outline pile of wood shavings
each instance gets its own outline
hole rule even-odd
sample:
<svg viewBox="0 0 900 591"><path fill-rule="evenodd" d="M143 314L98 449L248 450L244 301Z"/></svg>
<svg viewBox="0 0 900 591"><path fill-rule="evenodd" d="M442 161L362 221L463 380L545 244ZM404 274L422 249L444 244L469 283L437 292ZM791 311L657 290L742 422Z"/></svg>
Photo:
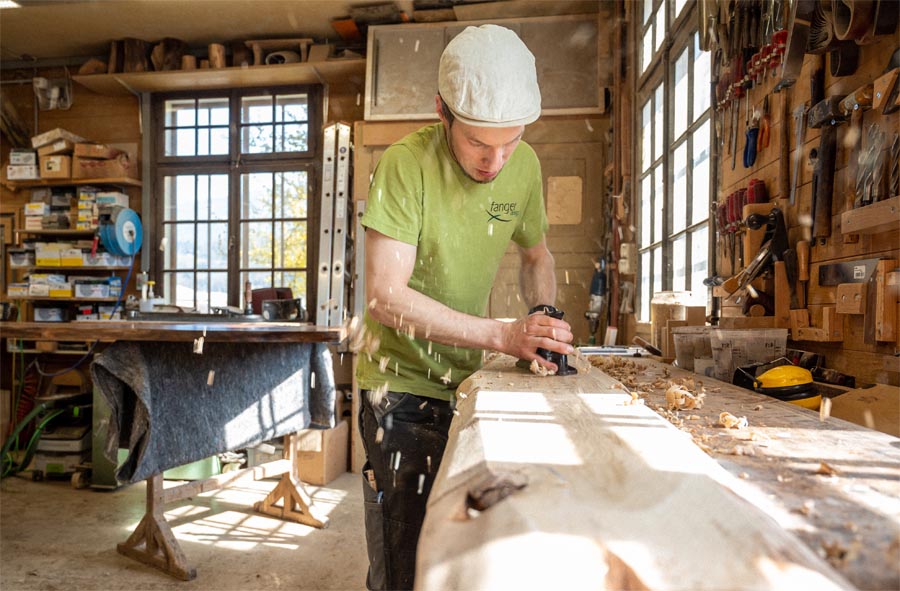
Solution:
<svg viewBox="0 0 900 591"><path fill-rule="evenodd" d="M745 417L735 417L730 413L722 413L717 417L705 417L695 414L686 414L681 411L701 409L707 392L717 392L718 388L708 389L692 376L678 378L672 377L668 367L662 367L662 377L656 372L649 372L645 365L629 358L592 356L588 359L592 365L619 381L631 394L634 399L655 395L665 399L665 404L651 405L657 412L675 426L689 433L696 444L707 453L722 453L730 455L756 455L754 447L745 442L755 439L754 434L743 430L749 426ZM743 443L723 448L719 445L714 445L713 440L720 442L707 429L717 427L734 432L733 436Z"/></svg>

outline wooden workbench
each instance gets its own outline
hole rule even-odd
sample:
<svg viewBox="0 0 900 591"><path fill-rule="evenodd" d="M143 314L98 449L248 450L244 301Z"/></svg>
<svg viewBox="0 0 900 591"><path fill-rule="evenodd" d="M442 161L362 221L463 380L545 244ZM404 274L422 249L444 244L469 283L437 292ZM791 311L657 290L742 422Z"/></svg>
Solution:
<svg viewBox="0 0 900 591"><path fill-rule="evenodd" d="M33 340L60 341L98 341L102 342L137 341L190 342L203 335L210 342L312 342L337 343L346 338L346 330L342 327L327 327L295 322L212 322L206 323L186 322L132 321L82 321L62 323L34 322L0 322L0 337Z"/></svg>
<svg viewBox="0 0 900 591"><path fill-rule="evenodd" d="M576 358L579 376L541 378L515 367L511 358L498 357L462 384L448 444L431 496L419 545L416 589L505 588L755 589L900 588L900 439L833 418L821 423L817 413L704 377L705 398L702 409L666 412L665 388L670 381L697 376L649 359L613 360L605 373ZM748 418L748 427L730 430L717 425L721 411ZM637 404L628 390L643 400Z"/></svg>
<svg viewBox="0 0 900 591"><path fill-rule="evenodd" d="M165 488L162 473L156 473L146 480L147 489L145 514L129 538L116 547L120 553L161 570L179 579L190 580L196 577L196 570L188 561L165 518L165 505L205 492L220 489L244 478L261 479L281 476L278 482L266 498L255 504L255 509L265 514L321 528L327 526L328 519L317 515L301 482L298 464L299 441L296 435L287 435L283 459L202 480ZM62 323L0 322L0 337L30 340L100 342L100 346L119 341L149 341L181 344L195 341L201 337L210 342L233 343L340 343L346 336L344 327L324 327L299 323L250 322L211 322L104 321ZM175 394L183 395L190 389L186 385L186 390Z"/></svg>

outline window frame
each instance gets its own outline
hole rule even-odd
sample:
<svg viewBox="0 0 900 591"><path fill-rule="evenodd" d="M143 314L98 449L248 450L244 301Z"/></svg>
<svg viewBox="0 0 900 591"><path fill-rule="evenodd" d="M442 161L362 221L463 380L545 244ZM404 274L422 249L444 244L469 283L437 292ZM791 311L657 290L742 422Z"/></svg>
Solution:
<svg viewBox="0 0 900 591"><path fill-rule="evenodd" d="M227 175L229 211L227 218L227 305L241 307L244 293L241 254L241 175L255 173L306 172L307 206L306 218L307 246L306 266L298 271L306 274L306 293L294 295L306 298L308 310L316 306L317 281L318 237L320 231L322 146L321 135L324 116L323 92L319 85L286 85L214 90L155 93L151 96L151 116L153 188L151 215L154 233L160 239L165 236L164 179L169 176L215 174ZM241 154L241 98L262 95L306 94L308 110L307 151ZM227 98L229 103L229 150L227 154L195 156L165 156L165 101L184 99ZM157 279L157 293L166 293L166 277L172 271L164 271L166 252L154 247L150 263L151 276ZM196 274L205 270L193 267L183 271ZM273 273L284 269L271 267ZM201 302L195 298L195 306Z"/></svg>
<svg viewBox="0 0 900 591"><path fill-rule="evenodd" d="M662 199L654 194L650 222L654 225L661 214L662 229L659 237L652 233L646 246L642 241L643 227L639 228L635 238L637 243L636 312L639 324L650 321L650 301L656 292L672 290L674 281L674 244L684 236L685 291L691 291L695 232L706 228L707 239L703 249L707 262L707 274L712 273L710 249L714 228L710 211L715 196L710 181L712 174L712 127L714 123L712 107L709 103L701 114L693 114L696 92L695 63L701 51L695 41L698 30L696 1L688 0L680 14L674 15L675 0L647 0L641 3L636 24L642 52L644 35L656 21L656 11L666 11L666 32L659 49L655 51L647 68L642 71L644 53L639 53L635 86L636 107L635 134L639 141L633 168L638 219L644 224L643 183L648 176L652 178L657 166L661 166L663 173ZM696 222L693 218L694 145L695 133L707 124L711 127L706 159L709 168L707 209ZM663 108L662 154L654 159L655 146L651 147L650 167L643 169L643 110L648 101L652 99L659 83L663 89ZM687 50L687 112L683 115L689 121L675 138L675 71L677 60ZM687 189L683 227L674 233L675 153L683 147L685 151L685 185ZM648 299L644 302L644 259L648 252L650 266ZM649 2L655 13L644 22L643 8ZM662 278L656 278L654 269L662 268ZM650 136L655 143L656 131L651 129ZM701 85L696 91L703 92L707 86ZM654 181L650 180L651 190L655 190ZM658 211L660 200L663 204L662 210ZM653 288L658 280L660 288Z"/></svg>

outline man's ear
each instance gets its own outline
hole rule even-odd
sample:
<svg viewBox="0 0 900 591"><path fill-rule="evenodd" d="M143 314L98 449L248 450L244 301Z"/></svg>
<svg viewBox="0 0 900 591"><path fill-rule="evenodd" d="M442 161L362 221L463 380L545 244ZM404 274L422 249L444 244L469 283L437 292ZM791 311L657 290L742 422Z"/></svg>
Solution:
<svg viewBox="0 0 900 591"><path fill-rule="evenodd" d="M435 100L436 112L441 120L445 126L448 126L448 123L443 112L442 106L442 102L440 94L435 94Z"/></svg>

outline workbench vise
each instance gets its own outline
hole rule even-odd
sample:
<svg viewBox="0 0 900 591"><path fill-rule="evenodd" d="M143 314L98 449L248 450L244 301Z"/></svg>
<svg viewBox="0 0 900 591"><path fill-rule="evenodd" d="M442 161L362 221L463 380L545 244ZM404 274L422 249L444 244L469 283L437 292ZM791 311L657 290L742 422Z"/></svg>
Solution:
<svg viewBox="0 0 900 591"><path fill-rule="evenodd" d="M573 367L568 366L566 354L562 354L542 348L537 348L536 353L542 358L557 365L556 375L562 376L578 374L577 370ZM542 312L551 317L557 319L562 319L565 313L554 306L543 304L534 307L529 311L529 315L540 312Z"/></svg>

